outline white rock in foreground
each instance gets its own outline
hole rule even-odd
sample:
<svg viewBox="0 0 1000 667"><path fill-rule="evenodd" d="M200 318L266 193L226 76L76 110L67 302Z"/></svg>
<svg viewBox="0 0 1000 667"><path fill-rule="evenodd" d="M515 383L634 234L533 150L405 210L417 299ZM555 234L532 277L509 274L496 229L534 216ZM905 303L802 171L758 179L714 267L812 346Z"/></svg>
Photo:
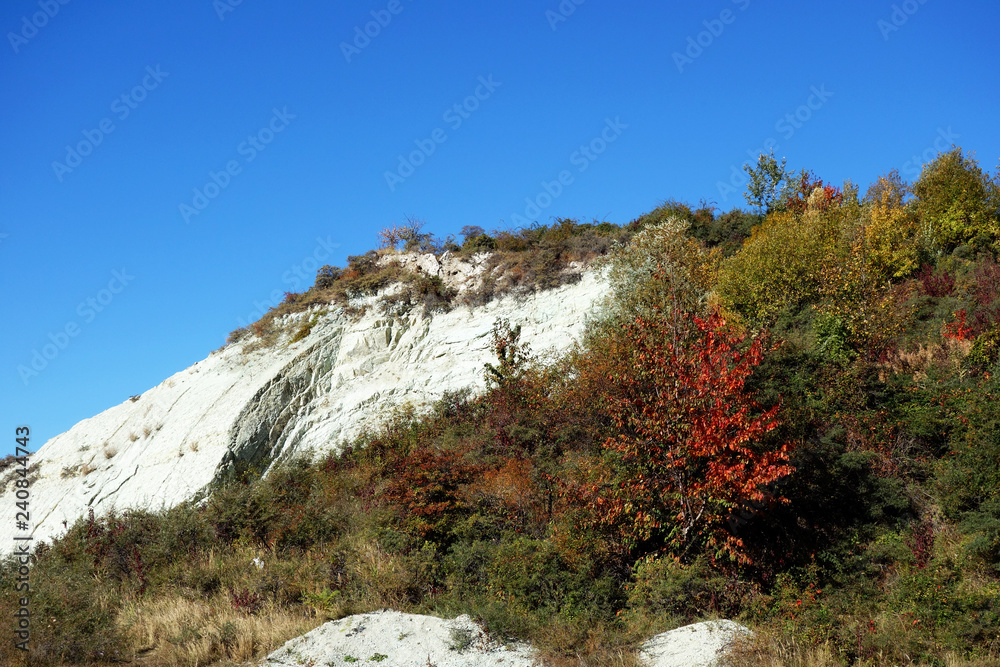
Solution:
<svg viewBox="0 0 1000 667"><path fill-rule="evenodd" d="M357 615L329 622L306 634L290 641L272 653L261 663L261 667L298 667L311 664L338 667L356 665L379 665L383 667L495 667L530 667L533 663L531 651L523 646L505 647L489 640L481 628L465 614L451 620L385 610L377 612Z"/></svg>
<svg viewBox="0 0 1000 667"><path fill-rule="evenodd" d="M729 620L699 622L657 635L643 644L639 655L651 667L713 667L738 638L752 634L748 628Z"/></svg>

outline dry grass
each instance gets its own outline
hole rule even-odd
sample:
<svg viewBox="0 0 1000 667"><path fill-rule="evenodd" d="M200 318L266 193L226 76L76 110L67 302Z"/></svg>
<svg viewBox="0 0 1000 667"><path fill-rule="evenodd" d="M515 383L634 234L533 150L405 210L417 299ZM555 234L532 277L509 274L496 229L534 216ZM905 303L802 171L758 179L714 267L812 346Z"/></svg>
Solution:
<svg viewBox="0 0 1000 667"><path fill-rule="evenodd" d="M646 663L642 662L635 654L630 651L622 649L606 649L589 655L559 656L539 656L538 661L544 667L647 667Z"/></svg>
<svg viewBox="0 0 1000 667"><path fill-rule="evenodd" d="M882 381L887 377L889 371L895 374L910 374L917 383L926 379L928 369L935 365L953 364L958 365L971 351L972 341L945 338L943 344L931 343L927 345L919 344L915 350L898 350L890 353L881 367L879 376Z"/></svg>
<svg viewBox="0 0 1000 667"><path fill-rule="evenodd" d="M405 569L398 556L385 552L372 540L360 540L348 548L351 555L348 578L366 582L365 588L354 600L356 606L367 609L390 608L400 609L406 607L408 600L407 590L412 574Z"/></svg>
<svg viewBox="0 0 1000 667"><path fill-rule="evenodd" d="M103 454L106 459L110 459L114 457L118 452L116 448L108 446L106 443L103 449Z"/></svg>
<svg viewBox="0 0 1000 667"><path fill-rule="evenodd" d="M130 442L135 442L140 437L133 432L129 434L129 438Z"/></svg>
<svg viewBox="0 0 1000 667"><path fill-rule="evenodd" d="M975 658L969 659L958 656L950 655L945 656L945 667L995 667L1000 664L1000 655L993 655L982 658Z"/></svg>
<svg viewBox="0 0 1000 667"><path fill-rule="evenodd" d="M153 667L173 667L207 665L221 661L244 662L256 659L278 648L289 640L313 629L319 624L316 620L270 608L266 608L258 615L248 615L233 609L228 599L220 595L206 604L176 597L147 600L125 606L119 615L118 622L130 642L138 664Z"/></svg>
<svg viewBox="0 0 1000 667"><path fill-rule="evenodd" d="M236 590L260 590L261 583L269 580L282 581L287 595L299 591L305 599L322 599L329 592L322 574L328 569L329 558L317 553L306 552L286 561L264 548L244 546L220 554L213 551L182 567L200 569L216 574L226 584L209 597L195 600L175 589L165 591L159 597L133 600L122 606L116 622L128 642L128 651L138 665L146 667L186 667L239 664L258 659L292 639L317 627L328 619L359 611L403 605L408 574L394 556L390 556L373 544L359 541L353 548L354 566L347 576L364 576L365 599L353 598L350 610L336 599L318 609L310 605L289 607L285 593L272 600L263 595L261 605L255 611L236 607L232 593ZM254 557L264 561L263 569L253 564Z"/></svg>
<svg viewBox="0 0 1000 667"><path fill-rule="evenodd" d="M546 667L646 667L636 653L636 648L628 643L623 635L600 624L585 624L556 622L542 629L540 634L533 642L539 650L539 662ZM559 649L566 646L575 646L577 650L569 651Z"/></svg>
<svg viewBox="0 0 1000 667"><path fill-rule="evenodd" d="M793 638L779 636L759 630L755 636L737 642L731 651L720 663L719 667L880 667L890 663L888 658L877 657L870 661L849 664L839 658L828 644L817 646L804 646ZM952 654L944 656L945 667L995 667L1000 664L1000 655L993 655L981 658L966 658ZM910 667L931 667L930 663L920 662L904 663Z"/></svg>
<svg viewBox="0 0 1000 667"><path fill-rule="evenodd" d="M804 646L793 638L782 637L759 631L754 636L736 641L730 653L720 662L720 667L843 667L844 663L839 660L828 645L813 647Z"/></svg>

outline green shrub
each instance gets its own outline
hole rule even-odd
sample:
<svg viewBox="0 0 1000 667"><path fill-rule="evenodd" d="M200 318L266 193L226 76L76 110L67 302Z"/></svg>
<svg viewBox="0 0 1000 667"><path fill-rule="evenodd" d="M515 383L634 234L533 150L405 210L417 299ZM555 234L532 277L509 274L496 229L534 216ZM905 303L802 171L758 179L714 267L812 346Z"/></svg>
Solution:
<svg viewBox="0 0 1000 667"><path fill-rule="evenodd" d="M744 243L740 251L723 262L719 275L718 292L727 307L741 315L754 325L771 324L783 309L818 301L822 282L821 268L832 261L839 236L838 216L816 213L800 216L788 211L769 214L762 224L754 228L751 236Z"/></svg>
<svg viewBox="0 0 1000 667"><path fill-rule="evenodd" d="M578 617L612 618L616 609L620 609L624 596L620 584L609 574L592 569L593 564L585 562L576 566L564 561L551 541L529 538L516 538L501 545L489 571L489 589L500 599L517 608L530 612L539 612L549 615L558 614L570 619Z"/></svg>
<svg viewBox="0 0 1000 667"><path fill-rule="evenodd" d="M1000 325L997 325L976 337L966 360L966 365L970 368L982 371L993 368L1000 357Z"/></svg>
<svg viewBox="0 0 1000 667"><path fill-rule="evenodd" d="M920 177L912 188L915 198L914 206L923 226L930 249L943 252L950 252L968 244L975 250L1000 250L1000 192L997 181L981 169L975 159L964 153L959 146L948 152L940 154L935 160L925 165Z"/></svg>
<svg viewBox="0 0 1000 667"><path fill-rule="evenodd" d="M628 588L628 608L631 614L639 613L659 620L660 625L684 624L710 615L721 614L728 617L738 611L730 598L725 577L711 569L702 559L687 566L669 558L648 558L637 563L634 569L634 579Z"/></svg>
<svg viewBox="0 0 1000 667"><path fill-rule="evenodd" d="M474 253L494 251L497 247L497 242L491 237L484 232L472 237L466 239L461 248L463 253Z"/></svg>
<svg viewBox="0 0 1000 667"><path fill-rule="evenodd" d="M668 312L676 305L683 312L704 312L718 271L719 252L705 249L702 244L688 235L689 223L679 218L669 218L661 222L645 222L642 230L630 238L629 243L615 246L602 265L607 267L610 292L603 314L612 328L639 315L647 316L654 311Z"/></svg>

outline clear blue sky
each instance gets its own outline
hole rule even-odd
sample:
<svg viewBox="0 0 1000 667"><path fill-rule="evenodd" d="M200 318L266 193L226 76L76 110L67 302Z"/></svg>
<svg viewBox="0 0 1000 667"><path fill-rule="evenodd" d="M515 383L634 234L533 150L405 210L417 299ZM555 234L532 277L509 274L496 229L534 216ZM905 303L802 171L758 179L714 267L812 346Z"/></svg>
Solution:
<svg viewBox="0 0 1000 667"><path fill-rule="evenodd" d="M760 0L720 0L692 3L533 0L502 2L413 1L289 2L188 0L87 3L82 0L7 0L0 5L0 85L5 101L0 129L0 266L5 320L0 348L1 450L9 453L17 424L33 428L33 448L78 422L149 388L207 355L274 294L308 287L317 262L337 264L374 246L376 230L411 215L427 222L426 229L443 237L471 224L490 229L553 216L626 222L668 198L714 201L723 210L746 203L719 185L772 138L778 156L831 182L852 178L863 186L894 166L912 177L922 154L957 142L993 171L1000 156L1000 95L995 43L1000 7L994 0L946 2L937 0L766 3ZM569 179L557 197L537 196L564 170ZM525 198L547 205L533 212Z"/></svg>

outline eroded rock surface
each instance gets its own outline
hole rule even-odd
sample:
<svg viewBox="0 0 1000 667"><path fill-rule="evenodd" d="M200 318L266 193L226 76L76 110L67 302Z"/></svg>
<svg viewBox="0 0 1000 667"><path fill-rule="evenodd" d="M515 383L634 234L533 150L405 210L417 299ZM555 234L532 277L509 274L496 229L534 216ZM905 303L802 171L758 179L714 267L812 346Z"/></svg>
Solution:
<svg viewBox="0 0 1000 667"><path fill-rule="evenodd" d="M522 326L522 338L536 352L566 349L582 331L585 319L605 287L594 273L586 273L580 282L522 298L505 297L473 309L463 307L426 317L418 311L396 316L379 315L374 308L361 318L347 316L337 307L292 316L283 322L289 334L272 347L247 352L243 343L231 344L140 395L81 422L47 442L31 459L33 534L36 540L49 540L92 509L99 515L110 509L171 507L205 492L212 482L241 469L265 470L276 460L309 449L321 453L337 449L343 442L378 424L394 407L409 403L417 407L429 405L448 390L483 388L482 365L490 360L490 331L495 320L502 317ZM13 471L0 478L0 521L8 532L14 524ZM317 318L307 337L290 344L291 334L311 318Z"/></svg>

